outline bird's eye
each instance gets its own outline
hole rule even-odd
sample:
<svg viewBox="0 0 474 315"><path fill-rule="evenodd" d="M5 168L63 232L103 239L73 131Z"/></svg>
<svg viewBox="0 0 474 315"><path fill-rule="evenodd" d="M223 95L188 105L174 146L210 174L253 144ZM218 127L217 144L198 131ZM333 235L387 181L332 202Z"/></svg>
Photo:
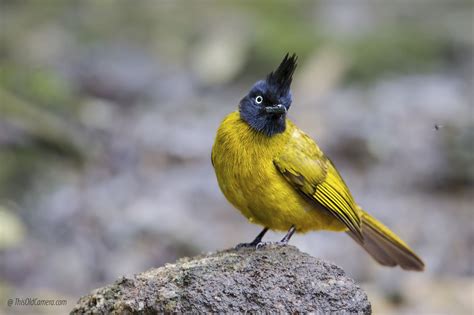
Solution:
<svg viewBox="0 0 474 315"><path fill-rule="evenodd" d="M255 101L257 104L261 104L263 101L263 97L259 95L259 97L258 95L255 99Z"/></svg>

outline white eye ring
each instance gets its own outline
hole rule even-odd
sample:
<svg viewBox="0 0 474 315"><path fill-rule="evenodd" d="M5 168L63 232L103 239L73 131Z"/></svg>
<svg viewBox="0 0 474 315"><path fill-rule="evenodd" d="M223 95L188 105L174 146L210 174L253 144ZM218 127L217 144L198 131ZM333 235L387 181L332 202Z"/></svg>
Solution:
<svg viewBox="0 0 474 315"><path fill-rule="evenodd" d="M261 104L263 101L263 97L259 95L259 97L258 95L255 99L255 101L257 104Z"/></svg>

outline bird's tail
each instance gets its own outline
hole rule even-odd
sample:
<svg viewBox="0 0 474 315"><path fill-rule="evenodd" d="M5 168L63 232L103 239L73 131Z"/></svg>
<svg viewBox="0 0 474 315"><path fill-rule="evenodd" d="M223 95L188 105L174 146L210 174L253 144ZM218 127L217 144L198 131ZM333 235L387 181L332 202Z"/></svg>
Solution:
<svg viewBox="0 0 474 315"><path fill-rule="evenodd" d="M398 236L380 222L371 216L359 207L361 215L361 227L363 239L362 241L350 232L346 232L369 253L376 261L385 266L394 266L398 265L402 268L406 270L422 271L424 268L424 263Z"/></svg>

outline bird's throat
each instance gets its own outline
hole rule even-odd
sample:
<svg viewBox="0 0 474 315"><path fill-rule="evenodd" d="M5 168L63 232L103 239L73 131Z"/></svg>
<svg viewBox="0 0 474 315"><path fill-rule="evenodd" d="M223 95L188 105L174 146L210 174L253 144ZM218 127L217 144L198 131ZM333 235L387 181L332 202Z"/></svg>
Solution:
<svg viewBox="0 0 474 315"><path fill-rule="evenodd" d="M286 114L263 115L259 117L250 117L252 118L247 117L240 112L241 119L245 121L252 129L269 137L271 137L277 134L283 133L286 129Z"/></svg>

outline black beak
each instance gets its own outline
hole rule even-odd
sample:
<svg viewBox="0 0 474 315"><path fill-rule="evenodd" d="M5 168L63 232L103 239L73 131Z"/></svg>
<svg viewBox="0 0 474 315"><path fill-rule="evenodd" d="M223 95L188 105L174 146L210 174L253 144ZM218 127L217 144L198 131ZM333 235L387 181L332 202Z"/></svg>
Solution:
<svg viewBox="0 0 474 315"><path fill-rule="evenodd" d="M281 104L276 104L278 105L269 106L265 107L265 109L266 113L275 114L285 114L286 112L287 111L285 106Z"/></svg>

